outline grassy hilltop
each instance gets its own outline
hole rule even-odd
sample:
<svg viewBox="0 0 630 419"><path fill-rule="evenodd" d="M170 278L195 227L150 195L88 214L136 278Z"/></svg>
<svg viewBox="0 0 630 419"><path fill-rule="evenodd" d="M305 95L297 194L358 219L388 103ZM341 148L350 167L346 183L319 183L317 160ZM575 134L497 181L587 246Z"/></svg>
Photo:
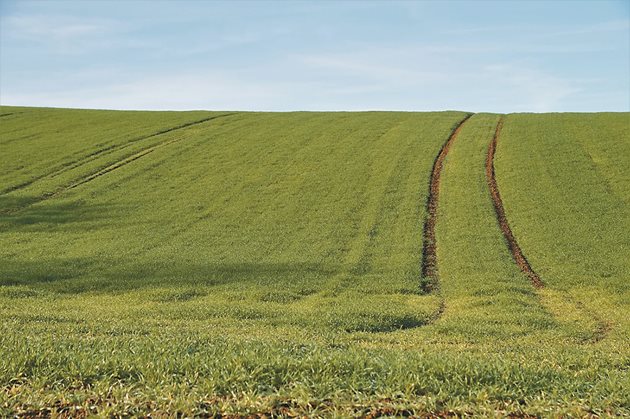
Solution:
<svg viewBox="0 0 630 419"><path fill-rule="evenodd" d="M576 114L475 114L454 130L468 115L462 112L260 113L238 112L142 112L45 109L1 106L0 111L0 411L0 416L24 415L326 415L352 416L481 414L486 415L630 415L630 167L630 115L626 113ZM486 173L488 147L496 134L497 150L492 162L509 224L521 250L544 285L536 288L515 262L498 223ZM439 174L434 242L427 241L426 228L434 162L442 149L446 156ZM436 275L422 276L427 244L435 246Z"/></svg>

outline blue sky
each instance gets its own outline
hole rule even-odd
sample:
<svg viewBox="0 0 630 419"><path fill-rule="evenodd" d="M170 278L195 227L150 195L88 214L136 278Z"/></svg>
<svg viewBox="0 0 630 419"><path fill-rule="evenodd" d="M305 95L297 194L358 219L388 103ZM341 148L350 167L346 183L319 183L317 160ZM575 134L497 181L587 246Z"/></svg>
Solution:
<svg viewBox="0 0 630 419"><path fill-rule="evenodd" d="M630 1L411 1L276 1L68 1L24 1L0 0L0 104L19 105L122 109L323 110L434 110L455 109L479 112L630 111Z"/></svg>

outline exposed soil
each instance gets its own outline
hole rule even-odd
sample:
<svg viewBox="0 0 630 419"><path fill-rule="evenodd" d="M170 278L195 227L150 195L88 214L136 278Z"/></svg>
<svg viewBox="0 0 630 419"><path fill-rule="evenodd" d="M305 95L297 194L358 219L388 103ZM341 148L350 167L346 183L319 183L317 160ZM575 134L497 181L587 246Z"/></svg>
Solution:
<svg viewBox="0 0 630 419"><path fill-rule="evenodd" d="M437 216L440 182L440 177L445 159L452 145L460 131L463 125L473 114L469 114L461 120L453 130L448 139L442 147L434 162L431 175L427 203L427 217L424 224L423 233L422 283L421 285L424 292L430 292L437 288L439 284L438 280L435 231L435 227L437 220Z"/></svg>
<svg viewBox="0 0 630 419"><path fill-rule="evenodd" d="M542 281L538 274L534 271L525 257L512 232L505 214L503 203L501 198L495 176L494 157L498 140L503 124L503 116L498 123L492 140L488 148L486 160L486 176L500 228L503 233L509 249L517 265L521 270L530 280L536 289L544 286Z"/></svg>

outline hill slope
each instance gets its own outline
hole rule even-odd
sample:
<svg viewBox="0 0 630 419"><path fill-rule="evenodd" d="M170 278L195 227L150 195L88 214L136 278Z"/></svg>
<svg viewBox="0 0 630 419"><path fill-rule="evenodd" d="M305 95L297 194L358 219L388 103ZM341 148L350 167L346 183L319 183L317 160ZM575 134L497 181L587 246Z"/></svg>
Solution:
<svg viewBox="0 0 630 419"><path fill-rule="evenodd" d="M453 131L468 116L462 112L378 113L117 112L1 107L0 120L0 312L5 320L0 331L0 403L5 413L83 410L103 414L187 413L289 414L293 413L361 415L470 413L543 414L549 410L583 415L591 412L628 413L628 332L630 248L622 231L630 229L627 206L629 151L628 114L536 115L474 115ZM535 288L514 261L497 222L484 165L489 145L497 132L496 179L515 238L544 285ZM435 274L421 278L427 245L435 245ZM434 208L428 207L432 171L439 181ZM428 210L435 211L435 237L427 241Z"/></svg>

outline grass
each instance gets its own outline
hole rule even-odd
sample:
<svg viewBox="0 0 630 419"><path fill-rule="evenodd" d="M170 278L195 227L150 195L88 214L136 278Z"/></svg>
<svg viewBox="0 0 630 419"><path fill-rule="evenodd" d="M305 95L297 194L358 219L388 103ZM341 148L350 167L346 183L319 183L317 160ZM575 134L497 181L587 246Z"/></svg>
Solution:
<svg viewBox="0 0 630 419"><path fill-rule="evenodd" d="M9 158L0 160L0 337L0 414L125 415L299 414L348 416L421 414L534 415L630 415L628 328L627 264L606 245L619 246L624 236L578 235L581 245L600 249L600 257L572 272L557 255L549 232L562 227L565 218L550 217L547 224L530 207L565 211L567 173L551 166L569 161L574 174L586 172L619 191L611 198L590 187L571 191L575 200L607 199L623 210L626 174L617 165L630 157L622 118L611 123L601 115L575 115L576 121L601 128L608 134L594 136L562 120L570 115L508 115L497 151L497 177L509 219L526 256L545 281L546 287L536 291L513 263L496 222L484 174L485 154L500 115L478 114L469 119L454 142L443 168L436 230L439 289L427 294L420 291L422 228L433 159L465 113L157 113L65 110L1 107L0 143ZM590 173L576 145L590 148L606 165ZM618 218L598 217L581 231L616 231L609 224ZM596 285L591 279L604 264L618 268ZM549 159L549 139L532 130L551 133L561 149ZM537 192L538 206L522 190L524 177Z"/></svg>
<svg viewBox="0 0 630 419"><path fill-rule="evenodd" d="M610 339L627 341L630 331L627 313L630 293L630 235L630 171L628 163L630 156L630 127L627 113L603 113L599 114L525 115L508 115L497 157L497 171L504 193L507 215L526 255L547 286L546 295L553 300L549 305L557 305L564 299L564 310L586 317L599 324L598 328L610 328Z"/></svg>
<svg viewBox="0 0 630 419"><path fill-rule="evenodd" d="M448 306L443 324L448 324L449 330L480 339L491 335L492 340L530 335L537 332L546 332L553 328L553 317L543 310L533 288L513 261L499 228L489 194L484 165L486 151L500 116L487 114L476 114L465 126L451 152L443 173L442 197L437 234L439 249L438 258L443 290Z"/></svg>

